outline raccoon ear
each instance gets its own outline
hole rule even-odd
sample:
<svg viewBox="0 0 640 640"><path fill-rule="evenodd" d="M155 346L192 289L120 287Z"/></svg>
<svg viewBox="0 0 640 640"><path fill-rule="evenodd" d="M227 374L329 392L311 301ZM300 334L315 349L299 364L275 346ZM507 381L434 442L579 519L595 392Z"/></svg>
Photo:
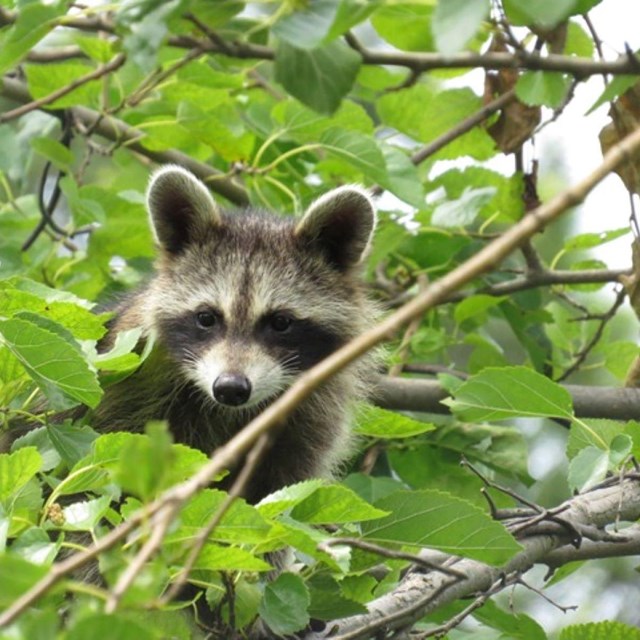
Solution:
<svg viewBox="0 0 640 640"><path fill-rule="evenodd" d="M160 247L171 254L178 254L186 247L204 236L208 230L221 223L220 211L206 186L190 172L177 165L168 165L161 168L152 175L147 191L146 198L152 229Z"/></svg>
<svg viewBox="0 0 640 640"><path fill-rule="evenodd" d="M356 186L343 186L328 192L312 203L297 226L295 232L297 236L304 238L322 250L333 265L344 272L362 260L369 246L376 221L376 215L372 201L364 190Z"/></svg>

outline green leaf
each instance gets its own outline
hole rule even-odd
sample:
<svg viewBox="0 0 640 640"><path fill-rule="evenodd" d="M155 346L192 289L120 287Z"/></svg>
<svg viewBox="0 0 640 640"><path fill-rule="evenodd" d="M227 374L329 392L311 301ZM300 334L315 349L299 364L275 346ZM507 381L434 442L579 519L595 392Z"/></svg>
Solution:
<svg viewBox="0 0 640 640"><path fill-rule="evenodd" d="M0 37L0 74L4 74L34 47L56 24L57 18L65 14L67 10L67 3L60 0L52 3L34 2L26 3L21 6L14 24L4 33Z"/></svg>
<svg viewBox="0 0 640 640"><path fill-rule="evenodd" d="M328 33L335 19L339 3L335 0L315 0L311 3L302 4L302 9L285 15L276 22L272 28L273 35L293 46L302 49L314 49L322 42Z"/></svg>
<svg viewBox="0 0 640 640"><path fill-rule="evenodd" d="M584 30L582 26L573 20L568 21L567 37L564 52L565 55L572 55L585 58L592 58L594 51L594 42L590 35Z"/></svg>
<svg viewBox="0 0 640 640"><path fill-rule="evenodd" d="M344 479L343 484L352 490L369 503L373 503L390 494L407 487L401 482L393 478L384 476L373 476L362 473L352 473Z"/></svg>
<svg viewBox="0 0 640 640"><path fill-rule="evenodd" d="M617 621L604 621L573 625L563 628L560 634L560 640L640 640L640 629L628 625Z"/></svg>
<svg viewBox="0 0 640 640"><path fill-rule="evenodd" d="M31 429L25 434L15 440L11 446L11 450L15 451L24 447L36 447L42 459L41 471L45 472L54 469L60 463L61 458L50 440L47 427L43 426L37 428Z"/></svg>
<svg viewBox="0 0 640 640"><path fill-rule="evenodd" d="M364 522L361 526L365 539L383 543L398 543L431 547L448 553L465 556L494 565L502 565L520 550L520 546L504 527L479 508L467 501L439 491L423 490L414 492L403 491L387 496L376 503L377 507L391 512L389 516L372 522Z"/></svg>
<svg viewBox="0 0 640 640"><path fill-rule="evenodd" d="M0 321L0 331L7 346L18 359L47 396L54 407L64 408L69 406L69 399L81 402L93 408L98 404L102 394L95 372L91 370L79 352L78 345L69 342L59 335L29 320L17 318Z"/></svg>
<svg viewBox="0 0 640 640"><path fill-rule="evenodd" d="M309 622L308 608L310 603L310 598L308 590L302 578L291 573L283 573L274 581L268 584L265 588L263 599L259 609L260 615L264 621L275 634L282 636L291 634L304 628Z"/></svg>
<svg viewBox="0 0 640 640"><path fill-rule="evenodd" d="M46 429L51 442L60 456L65 462L69 468L73 467L77 462L86 456L89 452L92 444L99 435L89 427L65 423L61 424L52 424Z"/></svg>
<svg viewBox="0 0 640 640"><path fill-rule="evenodd" d="M66 173L70 171L74 161L73 154L71 150L56 140L45 137L39 137L30 139L30 143L33 149L48 160L58 169Z"/></svg>
<svg viewBox="0 0 640 640"><path fill-rule="evenodd" d="M574 236L570 238L565 242L564 247L565 251L582 250L589 249L600 246L624 236L629 233L629 228L626 227L597 233L585 233Z"/></svg>
<svg viewBox="0 0 640 640"><path fill-rule="evenodd" d="M409 2L383 6L371 17L371 23L380 36L390 44L401 50L426 52L434 49L431 24L436 0L432 2L416 3Z"/></svg>
<svg viewBox="0 0 640 640"><path fill-rule="evenodd" d="M330 620L368 612L366 607L359 603L352 600L344 595L341 589L341 584L331 576L324 573L313 575L307 583L310 593L311 602L309 608L309 614L311 618L322 620Z"/></svg>
<svg viewBox="0 0 640 640"><path fill-rule="evenodd" d="M267 496L259 503L257 507L260 513L267 517L273 517L289 509L302 501L324 484L321 479L313 479L290 485L283 488Z"/></svg>
<svg viewBox="0 0 640 640"><path fill-rule="evenodd" d="M454 394L454 399L443 400L462 420L477 421L501 420L516 417L555 417L569 419L573 418L572 398L568 391L539 373L525 367L486 368L461 385Z"/></svg>
<svg viewBox="0 0 640 640"><path fill-rule="evenodd" d="M104 517L110 506L111 496L103 496L99 498L85 501L75 502L63 508L64 522L63 529L74 531L93 531Z"/></svg>
<svg viewBox="0 0 640 640"><path fill-rule="evenodd" d="M551 108L558 108L563 102L571 85L571 79L567 76L559 72L541 71L527 71L520 76L516 85L516 93L519 99L529 105L540 105L547 106Z"/></svg>
<svg viewBox="0 0 640 640"><path fill-rule="evenodd" d="M57 323L69 330L77 338L83 340L98 340L103 336L106 330L103 325L108 315L96 315L76 300L57 299L60 292L54 293L46 287L38 288L33 287L33 283L27 280L11 280L0 283L0 312L2 316L11 317L19 313L32 312Z"/></svg>
<svg viewBox="0 0 640 640"><path fill-rule="evenodd" d="M576 11L577 0L537 0L535 3L530 0L504 0L504 7L508 17L513 24L520 25L535 25L546 28L552 28L572 14Z"/></svg>
<svg viewBox="0 0 640 640"><path fill-rule="evenodd" d="M10 454L6 453L0 453L0 500L4 500L10 496L18 492L41 469L42 463L42 458L35 447L24 447Z"/></svg>
<svg viewBox="0 0 640 640"><path fill-rule="evenodd" d="M620 75L613 78L607 85L603 92L589 109L585 115L589 115L601 105L613 100L624 93L638 82L638 77L635 75Z"/></svg>
<svg viewBox="0 0 640 640"><path fill-rule="evenodd" d="M91 613L87 612L71 628L66 635L67 640L85 640L89 638L100 638L100 640L155 640L156 636L151 629L137 622L130 617L120 614Z"/></svg>
<svg viewBox="0 0 640 640"><path fill-rule="evenodd" d="M496 192L494 187L487 187L478 189L466 189L462 195L458 200L448 201L438 205L433 213L431 220L432 224L444 228L458 228L472 225L480 211L494 196Z"/></svg>
<svg viewBox="0 0 640 640"><path fill-rule="evenodd" d="M67 86L94 70L95 65L88 64L83 62L64 62L43 65L31 64L25 65L25 71L30 92L35 99L43 98L62 88ZM94 80L82 84L70 92L46 106L59 109L71 107L81 104L92 106L97 103L101 85L100 80Z"/></svg>
<svg viewBox="0 0 640 640"><path fill-rule="evenodd" d="M463 300L456 305L454 313L454 317L457 324L461 324L468 319L479 317L478 321L481 322L485 320L487 315L486 312L496 306L500 305L506 298L498 296L491 296L484 294L478 294L469 297Z"/></svg>
<svg viewBox="0 0 640 640"><path fill-rule="evenodd" d="M606 476L609 466L609 455L607 451L593 446L589 446L581 450L571 461L569 465L568 480L569 485L572 490L585 491L602 481Z"/></svg>
<svg viewBox="0 0 640 640"><path fill-rule="evenodd" d="M484 20L489 14L490 4L489 0L439 0L434 14L432 28L434 38L438 51L446 55L451 55L463 49L476 33Z"/></svg>
<svg viewBox="0 0 640 640"><path fill-rule="evenodd" d="M383 439L407 438L436 429L433 424L415 420L401 414L371 406L365 406L359 411L357 425L354 432L360 435Z"/></svg>
<svg viewBox="0 0 640 640"><path fill-rule="evenodd" d="M93 462L105 465L110 469L117 481L124 490L144 500L148 500L164 489L192 475L207 460L207 456L201 451L179 444L173 444L166 423L162 422L152 422L147 424L144 434L118 433L103 435L95 441Z"/></svg>
<svg viewBox="0 0 640 640"><path fill-rule="evenodd" d="M482 99L469 89L451 89L442 91L431 84L418 84L402 91L388 92L377 100L376 109L383 123L394 128L419 142L430 143L436 138L448 132L463 120L482 108ZM495 144L486 131L479 128L474 128L449 144L432 156L435 159L453 159L467 155L479 160L487 159L495 155ZM443 104L447 105L446 109L441 108Z"/></svg>
<svg viewBox="0 0 640 640"><path fill-rule="evenodd" d="M0 590L0 607L5 608L12 604L15 600L26 592L49 571L48 567L34 564L14 554L0 554L0 583L2 587Z"/></svg>
<svg viewBox="0 0 640 640"><path fill-rule="evenodd" d="M350 489L342 485L330 485L320 487L293 508L291 516L295 519L312 524L324 524L354 522L376 519L384 516L388 513L372 506L360 498Z"/></svg>
<svg viewBox="0 0 640 640"><path fill-rule="evenodd" d="M219 545L208 542L202 550L193 568L214 571L255 571L259 572L272 570L274 568L262 559L256 557L248 551L239 547L232 547Z"/></svg>
<svg viewBox="0 0 640 640"><path fill-rule="evenodd" d="M493 600L488 600L485 604L474 612L473 617L481 623L499 631L504 635L500 636L512 640L547 640L547 635L539 623L530 617L522 613L507 612L499 608Z"/></svg>
<svg viewBox="0 0 640 640"><path fill-rule="evenodd" d="M272 524L266 520L257 508L240 499L236 499L225 513L222 519L209 538L226 542L261 543L268 538L272 528ZM189 502L181 512L181 524L173 538L177 539L187 539L191 536L197 535L198 531L208 523L212 515L220 508L227 497L226 493L220 490L208 489L201 492Z"/></svg>
<svg viewBox="0 0 640 640"><path fill-rule="evenodd" d="M628 457L631 453L634 444L632 438L627 434L619 434L610 442L609 459L609 470L616 470Z"/></svg>
<svg viewBox="0 0 640 640"><path fill-rule="evenodd" d="M381 184L388 182L385 168L385 161L380 149L372 138L356 132L334 127L323 132L320 138L321 144L332 154L344 160L359 170L372 181Z"/></svg>
<svg viewBox="0 0 640 640"><path fill-rule="evenodd" d="M305 50L293 47L285 42L279 42L276 50L275 65L275 79L292 95L311 108L321 113L331 114L337 109L342 99L352 87L361 63L361 56L347 45L339 41L335 41L326 45L310 50Z"/></svg>
<svg viewBox="0 0 640 640"><path fill-rule="evenodd" d="M425 201L425 195L418 169L411 161L405 152L385 144L381 144L380 148L383 154L386 166L386 172L387 176L380 184L403 201L417 208L423 208Z"/></svg>

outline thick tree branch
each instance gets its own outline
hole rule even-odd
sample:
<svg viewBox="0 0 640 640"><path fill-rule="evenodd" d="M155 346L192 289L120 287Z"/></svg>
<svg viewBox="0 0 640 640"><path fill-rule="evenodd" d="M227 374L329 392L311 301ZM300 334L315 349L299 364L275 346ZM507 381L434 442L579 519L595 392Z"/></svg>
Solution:
<svg viewBox="0 0 640 640"><path fill-rule="evenodd" d="M585 546L593 552L595 556L587 556L578 549L567 547L566 533L536 535L519 540L524 549L503 567L494 567L469 559L462 559L452 566L467 576L463 581L437 572L410 572L395 590L368 604L368 613L330 621L326 625L326 631L306 633L303 640L355 640L376 637L376 632L384 628L386 632L407 627L426 615L445 605L473 594L491 591L501 576L520 575L536 564L548 564L554 566L582 557L603 557L600 548L613 552L617 544L623 545L626 550L636 553L640 550L640 537L635 526L627 537L625 529L619 537L619 542L584 542ZM627 479L619 483L574 497L562 504L562 518L577 529L593 525L600 530L618 520L635 521L640 517L640 483L636 480Z"/></svg>
<svg viewBox="0 0 640 640"><path fill-rule="evenodd" d="M224 197L234 204L243 205L248 204L248 197L244 188L220 172L206 164L195 160L185 154L175 150L156 151L148 149L141 143L146 134L117 119L81 106L71 109L72 117L90 131L109 140L122 145L158 163L174 163L183 166L207 183L210 189ZM29 94L26 86L22 82L6 76L2 79L1 95L24 104L33 103L33 99Z"/></svg>
<svg viewBox="0 0 640 640"><path fill-rule="evenodd" d="M522 69L555 71L568 73L578 78L604 74L618 75L623 74L640 75L640 66L636 55L626 54L613 61L597 60L554 54L541 55L537 52L517 51L513 53L501 52L472 53L465 52L449 56L435 53L427 53L375 51L358 45L356 49L362 57L363 63L369 65L380 65L405 67L415 72L422 72L437 69L463 69L480 68L496 70L501 69ZM240 59L274 60L275 50L267 46L237 41L227 41L221 38L195 38L188 36L173 36L168 39L168 45L184 48L201 48L210 53L216 53ZM115 33L115 25L109 17L100 14L89 17L66 16L61 22L65 27L85 31ZM10 24L15 21L16 13L2 9L0 24Z"/></svg>
<svg viewBox="0 0 640 640"><path fill-rule="evenodd" d="M372 402L385 409L443 414L449 412L448 407L441 402L449 395L437 381L381 376L378 380L372 396ZM618 388L571 385L563 385L572 397L575 415L580 418L602 418L616 420L640 420L640 389L622 387Z"/></svg>

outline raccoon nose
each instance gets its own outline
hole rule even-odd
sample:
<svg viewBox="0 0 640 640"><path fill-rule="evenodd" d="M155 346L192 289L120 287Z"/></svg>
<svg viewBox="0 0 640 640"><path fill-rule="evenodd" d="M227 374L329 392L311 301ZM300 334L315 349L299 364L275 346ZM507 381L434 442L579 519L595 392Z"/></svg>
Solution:
<svg viewBox="0 0 640 640"><path fill-rule="evenodd" d="M238 406L243 404L249 399L251 392L251 382L243 375L235 373L223 373L214 381L213 388L213 394L215 399L222 404L233 406Z"/></svg>

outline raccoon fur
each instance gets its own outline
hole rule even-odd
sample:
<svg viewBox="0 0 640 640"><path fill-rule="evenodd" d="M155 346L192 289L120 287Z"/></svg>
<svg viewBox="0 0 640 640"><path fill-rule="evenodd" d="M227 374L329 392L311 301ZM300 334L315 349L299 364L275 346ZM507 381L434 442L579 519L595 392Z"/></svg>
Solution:
<svg viewBox="0 0 640 640"><path fill-rule="evenodd" d="M153 352L134 375L108 388L90 423L99 432L118 430L140 432L149 420L166 419L175 440L210 453L241 429L290 385L297 375L310 368L371 325L375 307L367 299L360 271L375 225L375 211L365 191L353 186L340 187L315 200L300 220L253 210L224 212L201 181L179 166L164 166L153 175L146 194L150 221L159 251L155 277L120 303L103 348L107 348L119 331L142 326L144 337L155 336ZM254 502L280 487L315 476L328 476L349 452L349 416L355 400L362 398L373 367L371 358L365 357L327 381L290 414L248 489L246 498Z"/></svg>

